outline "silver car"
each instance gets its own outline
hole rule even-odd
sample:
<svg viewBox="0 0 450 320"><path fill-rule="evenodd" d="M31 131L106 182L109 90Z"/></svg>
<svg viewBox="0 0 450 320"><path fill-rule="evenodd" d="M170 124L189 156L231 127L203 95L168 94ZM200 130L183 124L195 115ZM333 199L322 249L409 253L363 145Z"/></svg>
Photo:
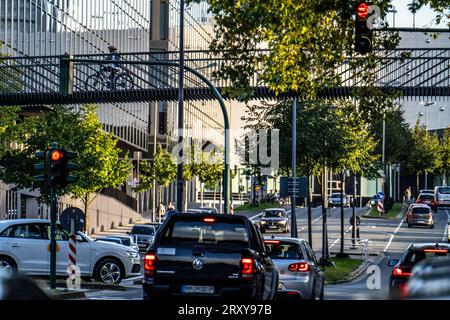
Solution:
<svg viewBox="0 0 450 320"><path fill-rule="evenodd" d="M137 224L132 227L132 229L129 233L129 235L133 236L138 246L140 251L146 251L149 246L153 243L155 234L156 233L155 228L153 225L140 224Z"/></svg>
<svg viewBox="0 0 450 320"><path fill-rule="evenodd" d="M270 238L265 238L265 243L267 247L269 254L277 269L279 274L278 293L279 299L288 298L296 298L310 300L323 299L324 295L324 275L318 264L317 260L314 253L307 242L301 239L286 237L272 237Z"/></svg>

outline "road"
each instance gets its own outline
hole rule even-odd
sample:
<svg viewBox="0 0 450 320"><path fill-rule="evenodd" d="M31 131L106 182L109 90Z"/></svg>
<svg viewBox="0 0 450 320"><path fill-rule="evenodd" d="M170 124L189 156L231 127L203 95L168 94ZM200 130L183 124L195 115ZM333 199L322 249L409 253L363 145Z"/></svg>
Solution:
<svg viewBox="0 0 450 320"><path fill-rule="evenodd" d="M381 277L380 288L370 290L367 285L368 273L349 283L325 286L325 299L337 300L380 299L386 299L389 276L391 271L387 264L388 260L392 258L399 258L406 247L412 242L442 242L446 237L446 228L450 215L450 209L441 209L435 215L435 229L418 227L409 229L403 219L361 218L360 237L370 240L370 253L379 255L371 257L379 268ZM126 291L119 291L107 290L87 292L86 299L99 300L142 300L142 290L139 284L134 284L133 281L125 280L122 284ZM331 210L327 220L330 252L339 252L340 224L340 209L336 208ZM313 249L320 258L322 243L322 211L321 207L312 209L312 215ZM307 208L297 208L296 211L298 228L300 237L307 239ZM345 208L344 224L347 238L351 238L351 230L349 220L352 215L352 208ZM260 215L254 214L243 214L257 222ZM357 208L356 214L360 215L366 212L366 208ZM345 251L350 253L350 241L345 243ZM352 253L359 253L359 249ZM277 233L277 235L290 235Z"/></svg>

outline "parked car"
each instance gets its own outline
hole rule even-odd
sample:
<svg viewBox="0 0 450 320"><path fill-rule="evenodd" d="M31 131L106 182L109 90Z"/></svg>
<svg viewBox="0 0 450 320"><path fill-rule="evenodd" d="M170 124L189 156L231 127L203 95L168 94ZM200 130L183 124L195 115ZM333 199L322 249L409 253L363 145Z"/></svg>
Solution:
<svg viewBox="0 0 450 320"><path fill-rule="evenodd" d="M414 204L416 205L411 205L409 210L407 211L406 216L406 220L409 228L410 228L415 225L427 226L431 228L434 228L434 223L433 212L431 208L427 205L423 204Z"/></svg>
<svg viewBox="0 0 450 320"><path fill-rule="evenodd" d="M139 251L139 247L138 246L135 242L133 237L131 236L109 235L111 236L98 238L97 237L96 241L103 241L115 243L123 245L131 248L137 251Z"/></svg>
<svg viewBox="0 0 450 320"><path fill-rule="evenodd" d="M427 259L430 261L423 261L418 263L412 270L412 274L407 283L407 298L414 299L441 299L450 300L450 260L447 256L443 255L435 257L438 259Z"/></svg>
<svg viewBox="0 0 450 320"><path fill-rule="evenodd" d="M448 252L450 248L450 244L446 243L417 243L409 245L402 255L400 259L393 259L389 260L388 265L393 268L389 281L389 288L390 296L394 298L403 298L407 296L408 291L407 282L412 273L412 268L421 261L428 261L443 257L448 258L449 256Z"/></svg>
<svg viewBox="0 0 450 320"><path fill-rule="evenodd" d="M278 292L278 298L296 298L309 300L324 299L324 275L317 261L315 254L309 245L305 240L301 239L285 237L273 237L264 239L268 248L269 254L274 263L279 273Z"/></svg>
<svg viewBox="0 0 450 320"><path fill-rule="evenodd" d="M134 237L137 244L141 252L142 251L146 251L151 243L153 242L156 231L155 232L155 227L153 225L141 224L137 224L133 226L131 230L128 234Z"/></svg>
<svg viewBox="0 0 450 320"><path fill-rule="evenodd" d="M273 230L277 231L286 232L284 233L290 232L290 217L283 208L272 208L270 209L266 209L262 214L260 221L260 229L263 233L269 230Z"/></svg>
<svg viewBox="0 0 450 320"><path fill-rule="evenodd" d="M440 186L435 188L435 195L438 207L450 206L450 187L448 186Z"/></svg>
<svg viewBox="0 0 450 320"><path fill-rule="evenodd" d="M435 192L435 191L431 189L421 189L423 190L419 190L419 194L433 194L434 196Z"/></svg>
<svg viewBox="0 0 450 320"><path fill-rule="evenodd" d="M148 222L150 223L145 223L145 225L150 225L154 227L156 232L161 225L161 223L155 222Z"/></svg>
<svg viewBox="0 0 450 320"><path fill-rule="evenodd" d="M214 207L201 207L198 209L205 213L210 214L217 214L218 212L216 208Z"/></svg>
<svg viewBox="0 0 450 320"><path fill-rule="evenodd" d="M30 275L48 276L50 260L48 251L50 227L50 221L43 219L16 219L0 221L0 268L5 269L9 272ZM126 277L139 276L141 267L139 253L129 247L121 245L94 240L78 231L76 248L77 252L77 265L80 269L81 276L94 278L108 284L118 284ZM56 275L61 276L67 276L69 245L69 233L57 223L56 236L58 251L56 258Z"/></svg>
<svg viewBox="0 0 450 320"><path fill-rule="evenodd" d="M340 207L341 205L341 193L332 193L329 197L328 201L329 207ZM346 193L344 193L343 196L343 205L346 207L350 207L350 203L348 200Z"/></svg>
<svg viewBox="0 0 450 320"><path fill-rule="evenodd" d="M437 210L437 202L435 198L434 194L424 193L420 193L416 201L416 203L423 204L425 204L431 207L432 210L435 211Z"/></svg>
<svg viewBox="0 0 450 320"><path fill-rule="evenodd" d="M271 300L275 298L278 279L278 274L274 264L267 252L262 235L247 217L236 215L177 214L170 216L157 234L153 244L145 256L144 265L144 277L143 284L144 300L153 299L166 299L172 297L179 297L190 298L194 297L211 298L242 298L262 300Z"/></svg>

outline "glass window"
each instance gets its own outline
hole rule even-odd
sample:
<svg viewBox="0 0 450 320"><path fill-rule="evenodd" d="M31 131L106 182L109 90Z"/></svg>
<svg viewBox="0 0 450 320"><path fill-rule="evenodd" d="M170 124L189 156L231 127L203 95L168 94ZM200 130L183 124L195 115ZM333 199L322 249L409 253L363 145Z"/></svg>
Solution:
<svg viewBox="0 0 450 320"><path fill-rule="evenodd" d="M43 239L42 233L40 228L38 224L25 224L21 225L18 225L14 226L13 230L9 233L9 237L17 238L34 239Z"/></svg>
<svg viewBox="0 0 450 320"><path fill-rule="evenodd" d="M175 243L192 244L212 244L244 247L248 247L248 236L247 229L243 221L217 221L210 223L197 220L175 220L166 229L161 239L161 244L171 244Z"/></svg>
<svg viewBox="0 0 450 320"><path fill-rule="evenodd" d="M56 227L55 236L56 240L68 241L70 237L70 236L69 232L62 228L63 227L59 224L57 224ZM50 239L50 225L47 225L46 228L46 233L47 239Z"/></svg>
<svg viewBox="0 0 450 320"><path fill-rule="evenodd" d="M304 259L303 254L301 251L299 244L287 242L281 242L281 241L278 243L266 243L266 245L269 249L269 254L271 258L276 259L291 259L300 260Z"/></svg>
<svg viewBox="0 0 450 320"><path fill-rule="evenodd" d="M160 40L167 40L168 38L168 24L169 26L168 19L168 15L169 17L168 10L168 3L166 2L161 2L160 5Z"/></svg>
<svg viewBox="0 0 450 320"><path fill-rule="evenodd" d="M427 249L423 250L412 250L407 253L402 264L402 265L407 266L413 266L419 262L426 260L427 261L433 261L441 259L448 259L449 255L449 253L447 249Z"/></svg>
<svg viewBox="0 0 450 320"><path fill-rule="evenodd" d="M13 231L15 227L16 226L11 226L9 227L0 233L0 237L12 237Z"/></svg>

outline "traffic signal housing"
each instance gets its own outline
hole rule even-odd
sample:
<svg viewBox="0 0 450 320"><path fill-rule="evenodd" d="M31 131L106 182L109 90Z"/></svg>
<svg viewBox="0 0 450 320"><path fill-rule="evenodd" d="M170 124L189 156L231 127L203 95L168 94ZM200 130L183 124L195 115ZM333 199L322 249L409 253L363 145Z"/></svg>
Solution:
<svg viewBox="0 0 450 320"><path fill-rule="evenodd" d="M34 165L35 170L39 172L41 174L34 176L33 177L33 181L38 182L44 182L44 185L48 186L49 185L48 174L48 162L47 160L48 150L44 150L46 151L39 151L35 153L35 157L38 159L42 160L42 161Z"/></svg>
<svg viewBox="0 0 450 320"><path fill-rule="evenodd" d="M77 153L68 151L62 148L59 147L48 150L49 170L49 177L50 185L63 188L69 184L75 182L78 178L70 174L74 170L79 166L71 161L77 157Z"/></svg>
<svg viewBox="0 0 450 320"><path fill-rule="evenodd" d="M365 1L358 1L356 8L355 27L355 51L362 54L366 54L372 52L373 46L373 32L370 27L369 29L368 20L370 16L369 9L370 4Z"/></svg>

